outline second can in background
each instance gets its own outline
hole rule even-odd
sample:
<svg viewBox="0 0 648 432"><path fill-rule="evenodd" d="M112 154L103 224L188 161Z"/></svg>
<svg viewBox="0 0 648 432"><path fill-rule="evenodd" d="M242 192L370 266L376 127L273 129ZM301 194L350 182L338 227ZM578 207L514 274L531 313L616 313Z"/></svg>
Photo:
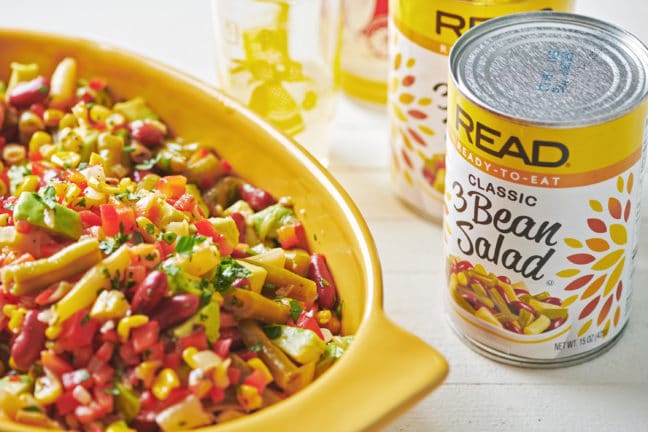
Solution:
<svg viewBox="0 0 648 432"><path fill-rule="evenodd" d="M462 34L474 26L491 18L519 12L538 10L572 11L574 4L572 0L389 0L389 59L388 104L391 152L390 163L392 182L395 193L408 205L423 215L437 221L442 219L444 207L446 102L448 71L448 57L451 47Z"/></svg>

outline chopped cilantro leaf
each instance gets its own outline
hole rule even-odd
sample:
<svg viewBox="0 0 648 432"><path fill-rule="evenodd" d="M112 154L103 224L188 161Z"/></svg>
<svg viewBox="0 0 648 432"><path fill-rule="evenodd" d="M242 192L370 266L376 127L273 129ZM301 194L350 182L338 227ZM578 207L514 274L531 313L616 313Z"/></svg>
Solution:
<svg viewBox="0 0 648 432"><path fill-rule="evenodd" d="M195 245L202 243L207 237L201 236L180 236L177 240L175 248L175 251L180 254L187 256L191 255L192 252Z"/></svg>
<svg viewBox="0 0 648 432"><path fill-rule="evenodd" d="M262 343L260 342L258 342L248 348L251 351L255 352L259 352L260 351L262 347Z"/></svg>
<svg viewBox="0 0 648 432"><path fill-rule="evenodd" d="M232 284L235 280L247 277L252 273L247 269L230 257L226 257L221 260L216 269L214 277L212 281L215 287L218 291L223 292L230 288Z"/></svg>
<svg viewBox="0 0 648 432"><path fill-rule="evenodd" d="M294 322L296 322L300 315L303 309L299 303L299 302L291 298L290 303L291 316Z"/></svg>
<svg viewBox="0 0 648 432"><path fill-rule="evenodd" d="M271 326L267 326L263 327L263 330L267 337L271 339L275 339L280 337L282 333L282 330L280 326L273 325Z"/></svg>

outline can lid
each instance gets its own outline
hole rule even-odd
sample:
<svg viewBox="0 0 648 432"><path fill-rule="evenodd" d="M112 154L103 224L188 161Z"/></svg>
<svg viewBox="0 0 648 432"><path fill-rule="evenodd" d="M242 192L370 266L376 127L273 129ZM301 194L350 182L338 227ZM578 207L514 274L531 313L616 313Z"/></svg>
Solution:
<svg viewBox="0 0 648 432"><path fill-rule="evenodd" d="M551 12L527 12L495 18L479 25L464 34L453 46L450 56L450 76L460 92L470 100L487 109L518 122L553 127L574 127L601 123L621 116L637 107L648 95L648 48L637 38L623 29L603 21L575 14Z"/></svg>

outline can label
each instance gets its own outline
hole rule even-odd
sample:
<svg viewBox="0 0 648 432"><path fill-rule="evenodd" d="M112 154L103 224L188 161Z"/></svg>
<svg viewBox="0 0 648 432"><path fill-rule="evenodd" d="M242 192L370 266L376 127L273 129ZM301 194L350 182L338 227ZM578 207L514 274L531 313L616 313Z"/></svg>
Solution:
<svg viewBox="0 0 648 432"><path fill-rule="evenodd" d="M591 126L574 128L546 128L515 122L492 113L469 101L450 84L448 105L447 152L447 214L443 225L447 262L449 314L455 326L472 340L510 355L538 359L556 359L573 356L600 347L618 334L628 319L637 244L637 231L647 135L646 103L618 119Z"/></svg>
<svg viewBox="0 0 648 432"><path fill-rule="evenodd" d="M448 56L451 48L458 38L469 29L491 18L517 12L545 9L568 11L574 5L572 0L477 2L453 0L440 1L418 0L391 0L390 5L390 62L388 88L388 104L390 123L390 141L391 149L390 168L393 187L397 195L410 205L432 218L440 219L443 215L445 166L445 133L447 113L447 98Z"/></svg>
<svg viewBox="0 0 648 432"><path fill-rule="evenodd" d="M388 51L388 0L352 0L344 3L344 22L341 61L342 73L342 87L346 94L361 101L384 105L387 99Z"/></svg>

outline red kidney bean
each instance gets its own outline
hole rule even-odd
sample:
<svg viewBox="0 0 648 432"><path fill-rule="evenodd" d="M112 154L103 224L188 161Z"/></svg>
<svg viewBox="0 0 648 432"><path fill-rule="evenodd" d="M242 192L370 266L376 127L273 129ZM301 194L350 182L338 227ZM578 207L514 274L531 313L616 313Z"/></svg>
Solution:
<svg viewBox="0 0 648 432"><path fill-rule="evenodd" d="M277 202L272 195L266 191L249 184L244 183L239 186L239 192L242 200L246 201L250 206L253 210L258 211L262 210Z"/></svg>
<svg viewBox="0 0 648 432"><path fill-rule="evenodd" d="M131 137L135 140L148 147L154 147L162 143L165 135L165 132L159 127L147 120L134 120L129 125L129 129L131 133Z"/></svg>
<svg viewBox="0 0 648 432"><path fill-rule="evenodd" d="M168 289L168 282L166 273L159 270L154 270L147 275L138 285L133 296L131 303L132 310L135 312L140 312L149 313L157 306L167 293Z"/></svg>
<svg viewBox="0 0 648 432"><path fill-rule="evenodd" d="M327 265L325 255L314 253L311 258L308 276L315 282L317 287L318 301L319 306L326 309L332 309L335 305L337 301L337 289L333 278Z"/></svg>
<svg viewBox="0 0 648 432"><path fill-rule="evenodd" d="M510 303L510 307L511 306L516 309L517 314L518 313L523 309L533 314L533 316L537 316L537 312L529 305L523 302L519 301L514 301Z"/></svg>
<svg viewBox="0 0 648 432"><path fill-rule="evenodd" d="M523 330L518 326L513 323L514 322L509 321L505 321L503 324L504 327L509 330L515 333L519 334L523 334Z"/></svg>
<svg viewBox="0 0 648 432"><path fill-rule="evenodd" d="M468 270L473 268L473 264L470 261L464 260L456 263L452 265L452 272L454 273L458 273L462 271Z"/></svg>
<svg viewBox="0 0 648 432"><path fill-rule="evenodd" d="M45 331L48 325L38 319L38 310L30 310L25 315L22 327L13 344L11 350L11 356L17 369L25 372L40 356L40 351L44 348L45 340Z"/></svg>
<svg viewBox="0 0 648 432"><path fill-rule="evenodd" d="M238 241L241 243L245 243L246 237L246 224L245 217L241 213L237 212L233 212L228 216L233 219L237 227L239 233L239 237Z"/></svg>
<svg viewBox="0 0 648 432"><path fill-rule="evenodd" d="M546 331L554 330L555 329L559 327L563 324L565 323L566 319L561 317L557 317L559 318L552 319L550 324Z"/></svg>
<svg viewBox="0 0 648 432"><path fill-rule="evenodd" d="M164 298L152 312L150 318L158 322L162 331L182 322L189 318L198 310L199 304L199 297L192 294L179 294L172 297Z"/></svg>
<svg viewBox="0 0 648 432"><path fill-rule="evenodd" d="M546 303L552 304L557 306L561 306L562 305L562 301L560 298L554 297L549 297L543 300L542 301Z"/></svg>
<svg viewBox="0 0 648 432"><path fill-rule="evenodd" d="M49 82L44 76L40 76L32 80L19 83L9 91L8 98L9 104L19 108L26 108L33 104L39 103L45 101L49 93Z"/></svg>

